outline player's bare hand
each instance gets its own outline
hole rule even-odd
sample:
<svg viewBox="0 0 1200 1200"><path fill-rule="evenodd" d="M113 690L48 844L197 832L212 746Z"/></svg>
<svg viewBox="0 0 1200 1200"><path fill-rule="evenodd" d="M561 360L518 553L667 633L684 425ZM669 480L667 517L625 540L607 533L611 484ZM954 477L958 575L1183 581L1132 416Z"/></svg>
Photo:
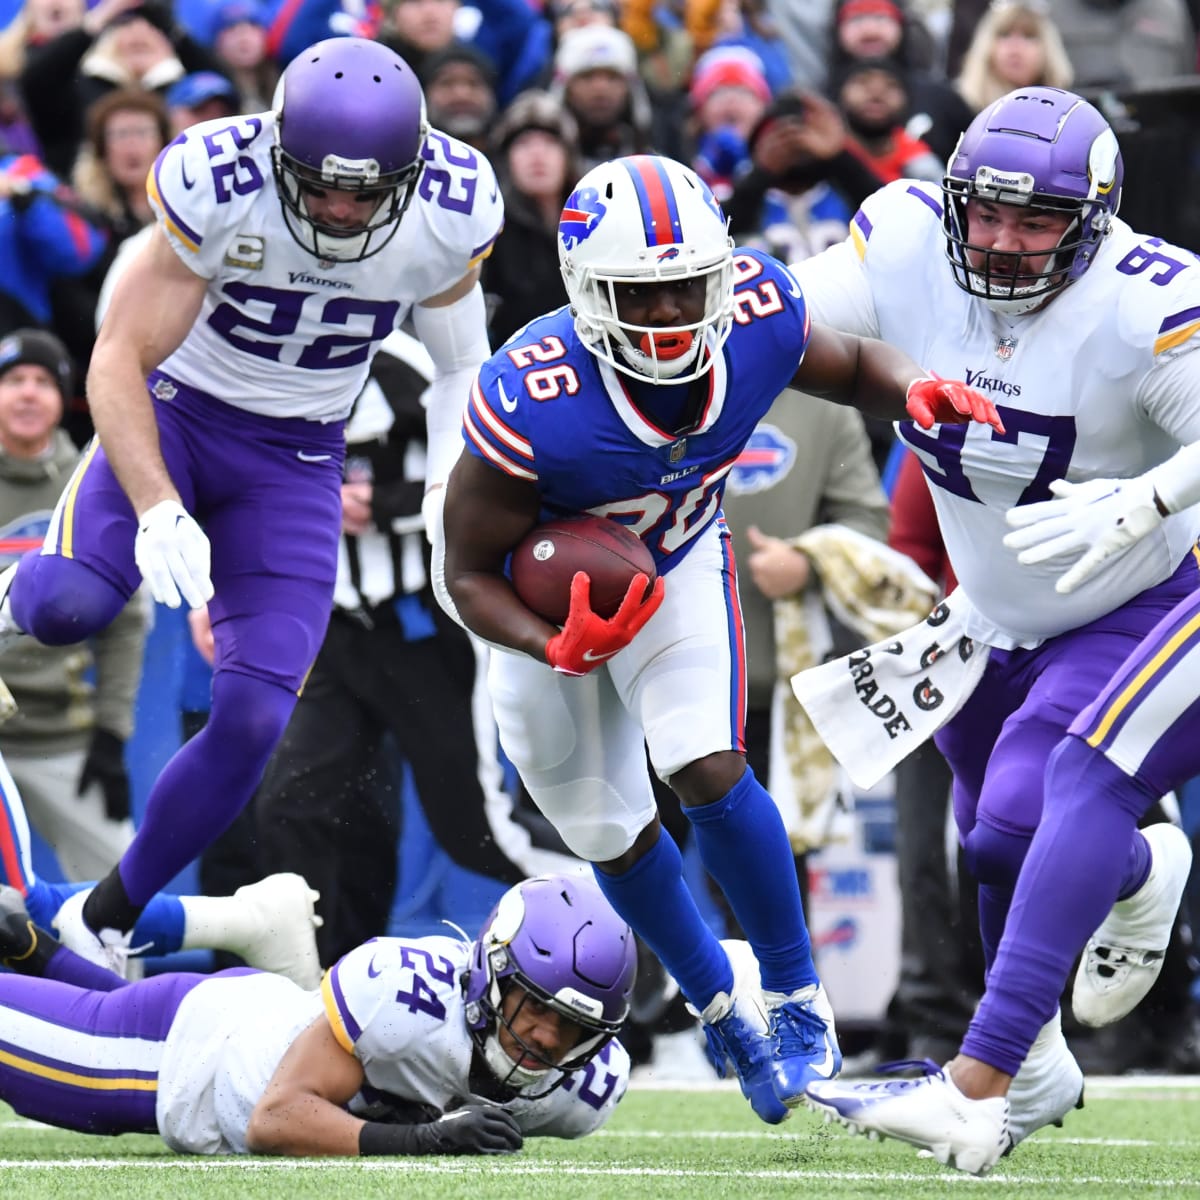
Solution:
<svg viewBox="0 0 1200 1200"><path fill-rule="evenodd" d="M215 594L211 578L211 547L207 537L197 522L177 500L163 500L141 514L135 541L135 562L156 601L177 609L183 600L193 609L203 607Z"/></svg>
<svg viewBox="0 0 1200 1200"><path fill-rule="evenodd" d="M754 584L763 595L773 601L802 591L810 578L810 564L808 556L783 539L763 534L757 527L752 525L745 531L752 550L747 557L747 566Z"/></svg>
<svg viewBox="0 0 1200 1200"><path fill-rule="evenodd" d="M970 421L989 424L1000 433L1006 432L994 405L987 397L959 381L925 378L911 381L906 392L906 408L910 417L923 429L929 429L936 423L962 424Z"/></svg>
<svg viewBox="0 0 1200 1200"><path fill-rule="evenodd" d="M215 656L215 642L209 610L206 605L189 611L188 620L189 630L194 647L207 664L212 667Z"/></svg>
<svg viewBox="0 0 1200 1200"><path fill-rule="evenodd" d="M352 536L362 536L374 527L371 507L373 492L372 484L365 482L346 482L341 485L342 517L342 526L345 533Z"/></svg>

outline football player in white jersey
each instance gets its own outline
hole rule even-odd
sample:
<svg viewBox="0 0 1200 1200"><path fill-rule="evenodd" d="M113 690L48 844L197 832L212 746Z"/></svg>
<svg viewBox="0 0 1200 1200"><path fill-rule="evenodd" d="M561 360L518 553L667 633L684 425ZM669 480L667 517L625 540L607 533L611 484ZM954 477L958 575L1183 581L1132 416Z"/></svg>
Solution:
<svg viewBox="0 0 1200 1200"><path fill-rule="evenodd" d="M1087 1024L1104 1025L1131 1011L1156 977L1192 859L1187 838L1169 823L1137 832L1136 823L1160 795L1200 772L1193 726L1200 707L1194 682L1200 631L1195 544L1200 528L1200 265L1191 253L1135 232L1116 217L1124 171L1116 138L1099 111L1072 93L1037 86L1005 95L976 118L959 143L941 189L901 181L874 195L855 218L850 242L796 268L819 319L918 349L934 371L960 374L995 397L1007 431L899 428L925 468L966 610L966 634L987 649L986 671L935 739L953 768L955 815L968 861L980 884L981 925L988 966L987 991L955 1059L920 1079L871 1084L813 1084L809 1102L859 1132L901 1137L965 1171L983 1172L1033 1129L1061 1119L1081 1096L1082 1076L1062 1037L1057 1004L1074 959L1088 944L1074 984L1073 1009Z"/></svg>
<svg viewBox="0 0 1200 1200"><path fill-rule="evenodd" d="M20 974L0 974L0 1097L31 1119L88 1133L158 1132L173 1150L201 1154L375 1155L505 1153L520 1149L524 1136L580 1137L602 1126L627 1090L630 1058L614 1036L628 1013L636 969L634 937L589 879L572 876L538 876L505 891L474 943L449 937L374 938L346 954L311 992L278 975L238 968L213 975L167 974L130 984L68 950L32 924L14 889L0 891L0 958Z"/></svg>
<svg viewBox="0 0 1200 1200"><path fill-rule="evenodd" d="M813 962L791 850L777 807L746 762L744 638L730 540L720 509L725 480L761 418L790 383L890 417L918 412L924 422L996 418L988 400L957 382L929 379L908 354L811 324L801 290L784 265L757 251L734 252L717 200L693 171L667 158L641 154L604 163L580 179L559 220L559 252L570 305L527 324L480 369L464 419L465 448L446 485L443 604L475 633L506 650L489 659L489 685L502 743L536 804L576 854L592 863L604 894L665 965L704 1022L714 1060L733 1063L744 1094L763 1121L779 1123L801 1102L807 1080L836 1074L841 1063L832 1014ZM505 574L507 555L541 519L581 512L610 516L633 530L656 559L658 579L649 591L645 575L633 580L621 609L607 621L591 609L587 573L574 576L569 613L561 631L522 603ZM761 976L747 980L705 924L683 879L679 849L660 824L644 761L647 745L654 768L680 797L706 867L720 885L754 952Z"/></svg>
<svg viewBox="0 0 1200 1200"><path fill-rule="evenodd" d="M83 954L122 944L146 901L224 830L247 801L288 719L327 628L336 571L345 420L381 341L408 316L435 364L428 414L432 476L458 451L462 405L475 369L489 351L478 267L502 227L503 211L493 170L477 151L427 126L422 89L404 61L379 43L346 37L311 45L284 70L272 111L193 125L161 152L147 181L157 227L120 279L99 331L87 387L98 436L64 492L41 551L27 554L0 583L0 637L26 631L48 645L76 642L107 623L144 578L160 603L208 607L217 648L208 726L173 757L155 783L134 841L113 871L58 918L64 939Z"/></svg>

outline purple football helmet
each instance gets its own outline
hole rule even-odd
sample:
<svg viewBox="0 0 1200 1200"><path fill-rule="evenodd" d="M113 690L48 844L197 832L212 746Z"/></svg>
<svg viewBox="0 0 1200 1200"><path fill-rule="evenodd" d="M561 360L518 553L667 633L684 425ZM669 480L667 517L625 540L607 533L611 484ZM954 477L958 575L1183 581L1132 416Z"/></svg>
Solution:
<svg viewBox="0 0 1200 1200"><path fill-rule="evenodd" d="M557 875L530 878L506 891L486 921L476 941L464 985L466 1017L472 1036L490 1070L501 1083L520 1090L545 1081L556 1087L566 1073L581 1068L615 1035L628 1014L636 970L636 949L632 931L612 909L592 879ZM562 1062L550 1062L517 1036L502 1009L502 999L514 984L527 993L511 1017L530 996L582 1027L582 1036ZM544 1068L530 1068L516 1064L500 1045L499 1034L502 1024L524 1054L544 1062Z"/></svg>
<svg viewBox="0 0 1200 1200"><path fill-rule="evenodd" d="M960 139L944 178L944 222L948 255L958 287L984 300L993 311L1013 315L1030 311L1086 273L1110 228L1120 202L1124 167L1115 134L1096 107L1071 92L1040 86L1014 90L978 114ZM969 244L966 205L971 198L1073 216L1044 271L1023 270L1025 260L1042 256L1038 253L1001 254ZM997 270L993 259L1005 260ZM973 251L977 266L967 257Z"/></svg>
<svg viewBox="0 0 1200 1200"><path fill-rule="evenodd" d="M337 37L311 45L289 64L280 80L273 100L276 122L273 155L274 172L287 226L298 243L319 258L337 261L358 261L378 253L394 235L418 184L427 129L424 95L414 73L400 57L382 44L361 38ZM347 229L314 219L307 210L306 197L321 197L326 189L361 193L364 222Z"/></svg>

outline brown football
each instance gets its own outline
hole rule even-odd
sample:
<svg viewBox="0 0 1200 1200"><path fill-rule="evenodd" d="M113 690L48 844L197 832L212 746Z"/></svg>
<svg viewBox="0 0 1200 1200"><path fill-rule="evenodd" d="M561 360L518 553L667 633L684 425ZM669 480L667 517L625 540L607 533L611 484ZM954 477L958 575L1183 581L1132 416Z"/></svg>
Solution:
<svg viewBox="0 0 1200 1200"><path fill-rule="evenodd" d="M644 573L653 585L657 571L650 551L630 529L611 519L588 515L551 520L530 530L512 553L510 568L513 586L524 604L553 624L563 625L569 612L571 583L577 571L586 571L591 581L590 599L592 610L605 619L615 614L636 574Z"/></svg>

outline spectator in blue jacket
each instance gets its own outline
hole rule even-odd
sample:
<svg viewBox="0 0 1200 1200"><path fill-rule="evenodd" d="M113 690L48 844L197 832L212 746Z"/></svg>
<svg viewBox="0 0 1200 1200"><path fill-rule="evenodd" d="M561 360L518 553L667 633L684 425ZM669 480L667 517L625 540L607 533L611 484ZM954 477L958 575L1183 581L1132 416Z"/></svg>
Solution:
<svg viewBox="0 0 1200 1200"><path fill-rule="evenodd" d="M105 235L97 224L85 218L77 200L32 154L0 157L0 261L5 267L0 273L0 337L17 328L48 325L51 318L50 290L55 279L81 275L95 263L105 247Z"/></svg>

